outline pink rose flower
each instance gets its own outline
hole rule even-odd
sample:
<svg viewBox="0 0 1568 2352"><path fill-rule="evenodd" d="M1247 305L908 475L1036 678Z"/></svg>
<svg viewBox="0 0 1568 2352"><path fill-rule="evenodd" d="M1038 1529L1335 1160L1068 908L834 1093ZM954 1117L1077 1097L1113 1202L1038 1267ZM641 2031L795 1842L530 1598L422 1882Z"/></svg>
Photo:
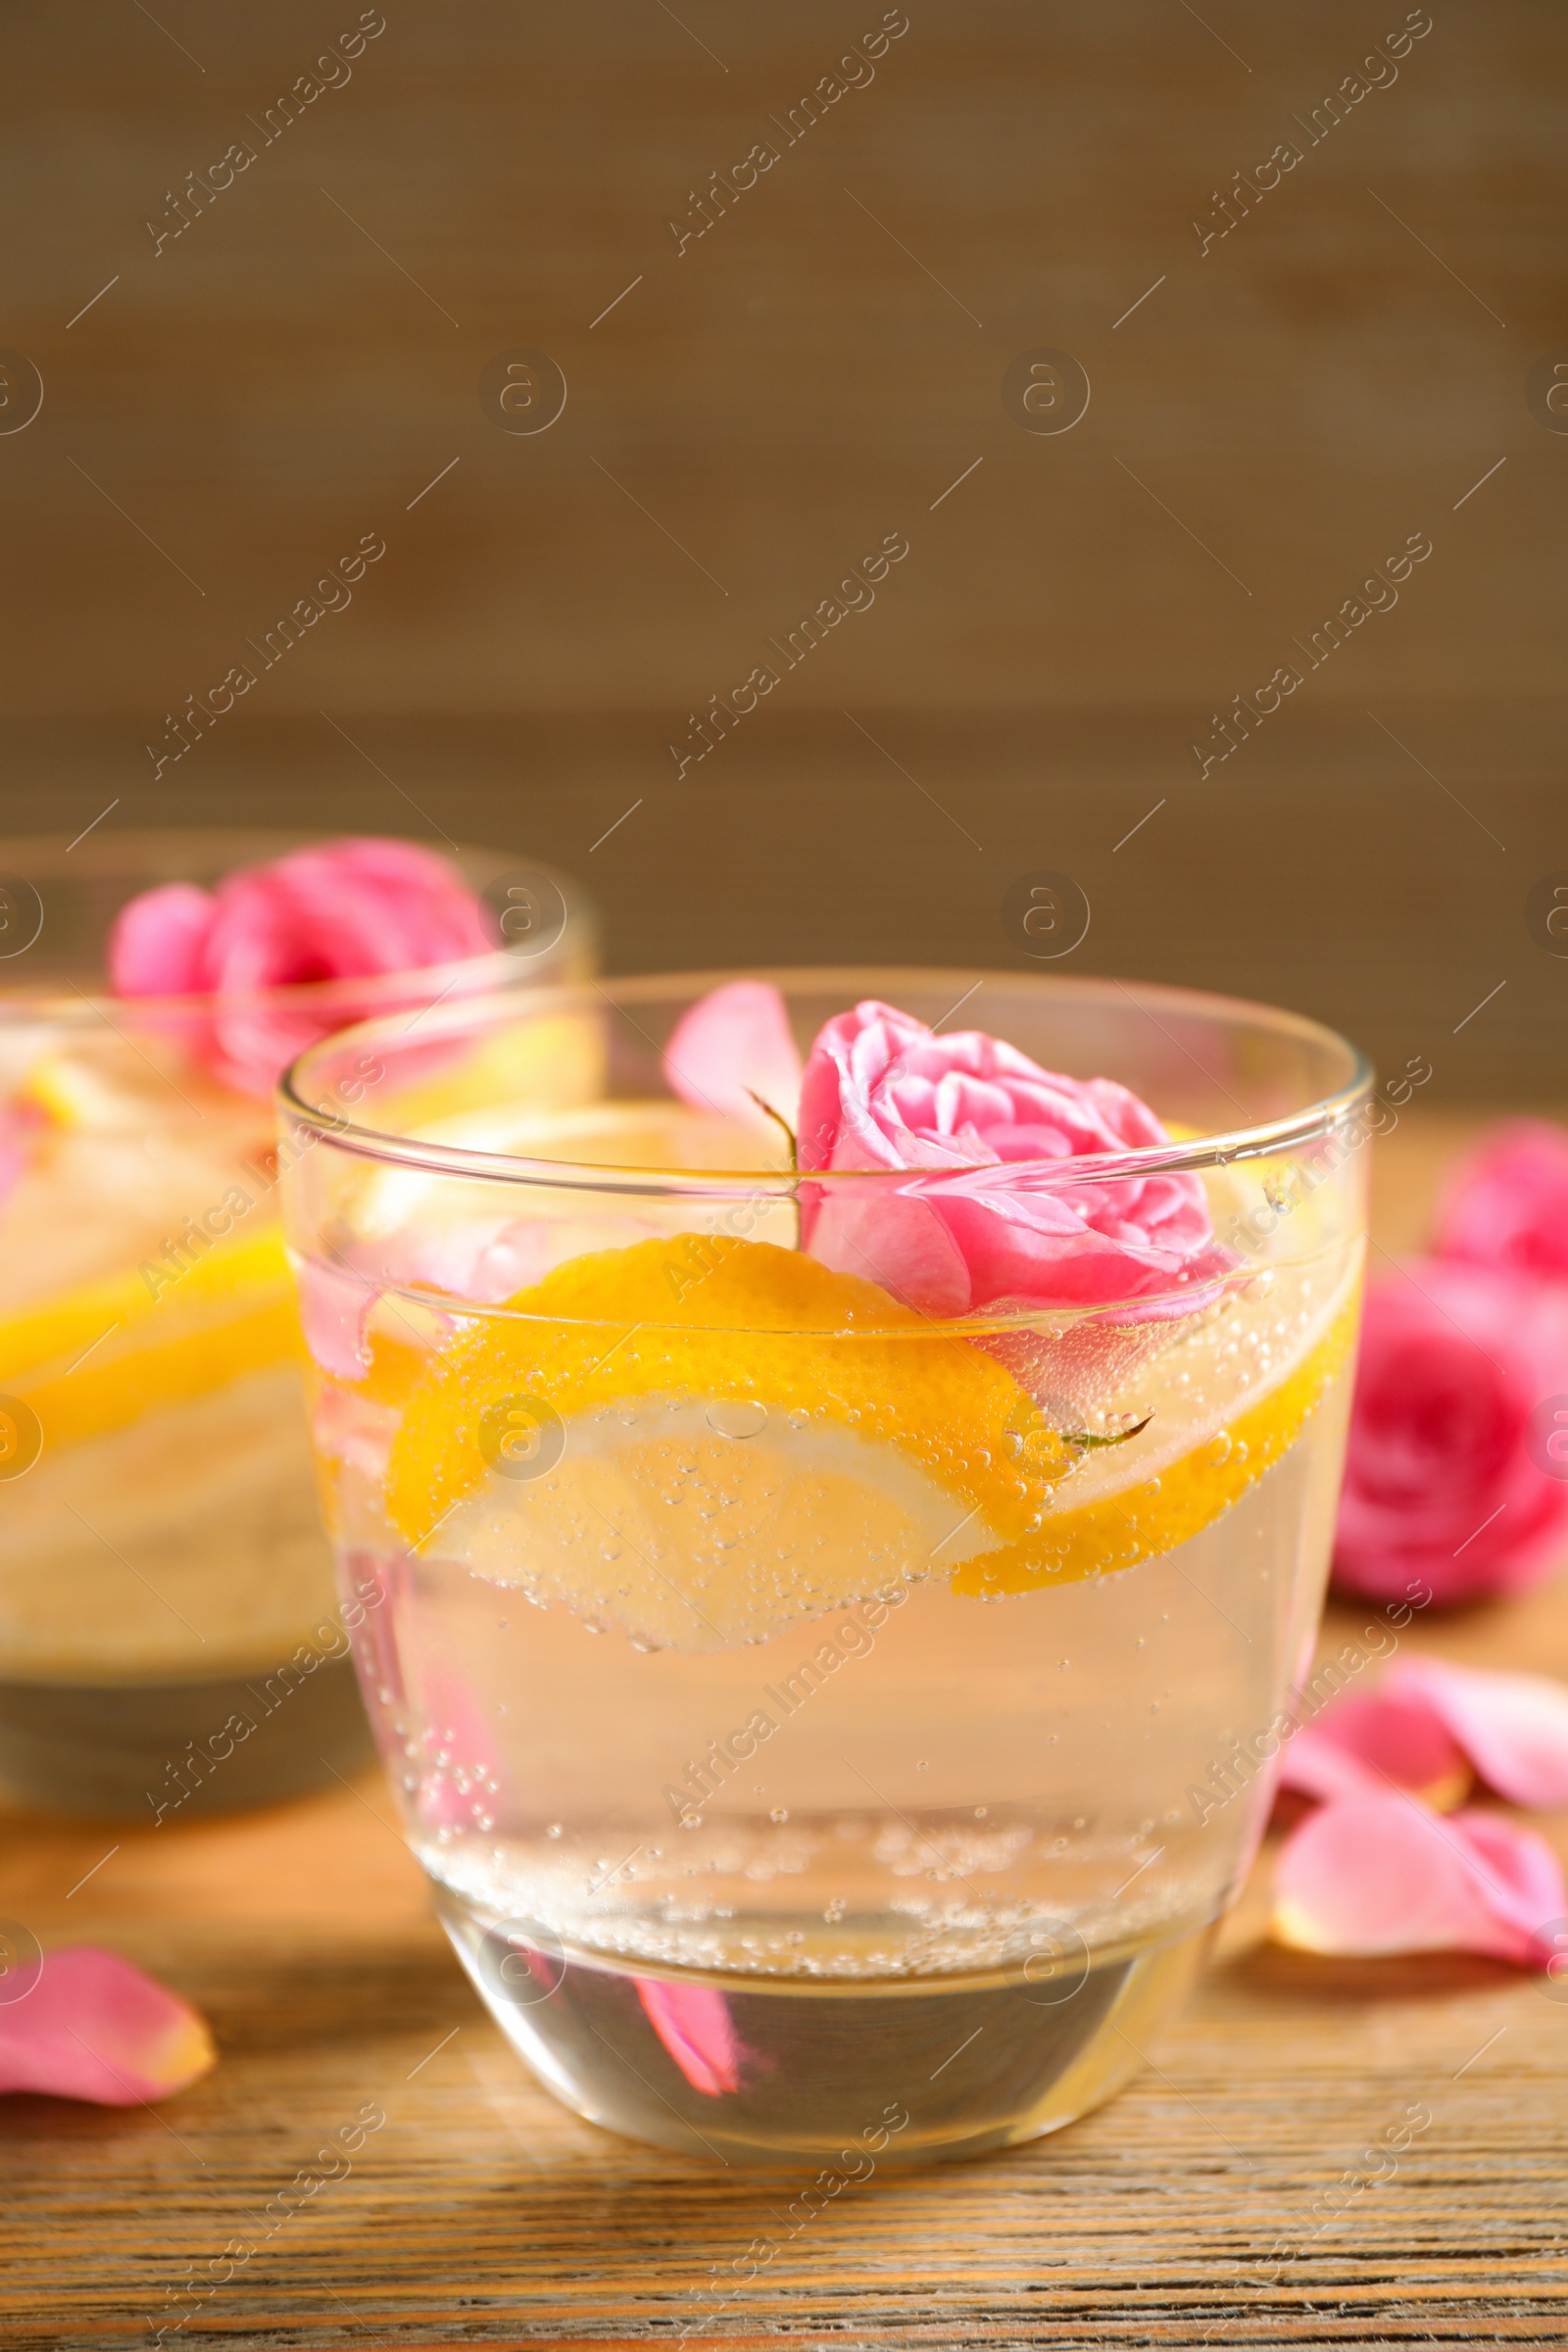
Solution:
<svg viewBox="0 0 1568 2352"><path fill-rule="evenodd" d="M1097 1307L1177 1291L1181 1312L1236 1261L1214 1239L1202 1184L1195 1175L1153 1173L1064 1185L1022 1170L1014 1179L991 1173L1015 1164L1099 1158L1170 1142L1157 1116L1125 1087L1104 1078L1081 1080L1046 1071L1011 1046L977 1031L942 1036L892 1007L869 1001L826 1023L811 1049L800 1090L800 1168L926 1170L893 1192L802 1186L802 1244L826 1264L875 1280L921 1311L949 1317L998 1307Z"/></svg>
<svg viewBox="0 0 1568 2352"><path fill-rule="evenodd" d="M498 943L488 935L477 899L447 859L410 842L365 837L301 851L226 876L212 893L178 882L148 891L120 910L107 951L111 985L121 997L210 995L253 1000L266 992L309 983L412 972L484 954ZM266 1095L288 1062L308 1044L353 1015L341 1010L322 1020L304 1010L253 1003L218 1009L196 1034L199 1055L220 1080L244 1093Z"/></svg>
<svg viewBox="0 0 1568 2352"><path fill-rule="evenodd" d="M1546 1121L1519 1120L1500 1123L1462 1166L1441 1208L1434 1248L1436 1255L1492 1268L1568 1282L1568 1133Z"/></svg>
<svg viewBox="0 0 1568 2352"><path fill-rule="evenodd" d="M1413 1578L1424 1579L1440 1605L1522 1590L1546 1577L1568 1545L1568 1457L1557 1467L1542 1413L1555 1395L1568 1392L1568 1316L1563 1299L1531 1283L1456 1262L1428 1259L1372 1288L1367 1297L1336 1545L1336 1573L1342 1586L1376 1600L1402 1597Z"/></svg>

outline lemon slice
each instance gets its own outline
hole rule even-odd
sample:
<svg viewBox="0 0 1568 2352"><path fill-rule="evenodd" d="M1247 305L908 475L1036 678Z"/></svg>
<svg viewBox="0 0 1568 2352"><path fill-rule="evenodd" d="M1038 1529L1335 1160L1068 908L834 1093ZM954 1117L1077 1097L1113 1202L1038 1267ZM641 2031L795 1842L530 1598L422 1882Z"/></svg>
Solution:
<svg viewBox="0 0 1568 2352"><path fill-rule="evenodd" d="M46 1448L119 1429L169 1403L196 1397L297 1353L301 1341L280 1226L273 1225L259 1233L213 1247L172 1282L158 1285L158 1297L137 1269L77 1288L0 1318L0 1388L30 1405L41 1425Z"/></svg>
<svg viewBox="0 0 1568 2352"><path fill-rule="evenodd" d="M876 1286L771 1244L688 1234L572 1259L453 1344L409 1397L387 1469L387 1514L408 1542L627 1629L649 1646L762 1639L782 1623L1024 1536L1070 1458L1051 1432L1022 1441L1027 1398L997 1359L897 1303Z"/></svg>
<svg viewBox="0 0 1568 2352"><path fill-rule="evenodd" d="M386 1467L386 1514L408 1544L657 1647L766 1640L786 1623L906 1581L945 1572L960 1596L1016 1594L1125 1567L1187 1540L1226 1508L1295 1442L1352 1345L1355 1305L1348 1290L1285 1319L1291 1345L1272 1352L1225 1430L1211 1403L1173 1409L1135 1441L1088 1456L1049 1424L1005 1365L981 1343L902 1307L878 1287L769 1244L689 1234L576 1257L450 1343L411 1388L407 1360L375 1361L364 1387L404 1404ZM1229 1361L1237 1352L1234 1324L1210 1316L1193 1360ZM1254 1327L1279 1335L1279 1309Z"/></svg>
<svg viewBox="0 0 1568 2352"><path fill-rule="evenodd" d="M1197 1535L1251 1486L1294 1445L1354 1348L1360 1300L1353 1292L1335 1308L1317 1342L1261 1396L1208 1436L1158 1467L1158 1455L1119 1463L1120 1478L1094 1501L1075 1501L1083 1488L1077 1483L1046 1512L1042 1529L1030 1541L962 1563L951 1580L956 1594L982 1598L1026 1592L1121 1568L1168 1551Z"/></svg>

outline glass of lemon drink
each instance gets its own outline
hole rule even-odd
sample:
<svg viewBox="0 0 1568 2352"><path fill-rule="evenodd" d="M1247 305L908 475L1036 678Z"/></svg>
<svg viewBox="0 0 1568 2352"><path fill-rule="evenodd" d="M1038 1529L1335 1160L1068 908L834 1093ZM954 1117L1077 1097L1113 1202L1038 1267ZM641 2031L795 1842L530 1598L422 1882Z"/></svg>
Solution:
<svg viewBox="0 0 1568 2352"><path fill-rule="evenodd" d="M0 1793L45 1810L113 1813L171 1828L200 1813L280 1798L369 1760L344 1619L364 1613L360 1597L340 1609L318 1513L301 1388L299 1317L277 1211L280 1162L270 1100L279 1072L308 1040L380 1010L407 1025L429 1002L587 967L584 922L561 923L540 957L514 956L498 919L488 947L438 965L193 995L111 994L105 980L125 908L172 892L186 906L230 876L319 845L296 835L213 829L10 840L0 845ZM506 854L467 851L453 862L446 889L483 914L483 890L514 869ZM348 917L339 899L324 914L327 961ZM364 1074L343 1076L345 1111L366 1098Z"/></svg>
<svg viewBox="0 0 1568 2352"><path fill-rule="evenodd" d="M737 2164L880 2150L880 2162L973 2153L1056 2130L1106 2098L1135 2071L1249 1868L1270 1801L1266 1771L1216 1802L1213 1767L1279 1742L1312 1644L1337 1501L1363 1252L1367 1071L1352 1048L1307 1020L1235 1002L1114 982L916 971L812 971L730 985L662 978L437 1007L412 1032L374 1021L307 1051L283 1084L286 1218L312 1340L315 1443L343 1593L372 1597L354 1633L358 1670L388 1775L452 1941L495 2020L541 2080L577 2112L629 2135ZM364 1116L342 1115L345 1077L380 1072Z"/></svg>

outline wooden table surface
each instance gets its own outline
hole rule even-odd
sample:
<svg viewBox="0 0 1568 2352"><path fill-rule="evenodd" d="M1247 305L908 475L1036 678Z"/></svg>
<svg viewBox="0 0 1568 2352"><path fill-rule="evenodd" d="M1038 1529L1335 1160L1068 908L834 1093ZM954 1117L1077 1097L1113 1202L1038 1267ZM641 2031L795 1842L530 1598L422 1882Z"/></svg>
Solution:
<svg viewBox="0 0 1568 2352"><path fill-rule="evenodd" d="M205 2082L155 2110L106 2111L33 2098L0 2102L6 2147L0 2343L124 2348L147 2343L187 2275L238 2239L252 2251L182 2333L231 2348L643 2343L672 2339L692 2292L762 2232L802 2181L794 2172L741 2176L620 2141L570 2116L524 2074L484 2016L435 1927L378 1781L249 1817L160 1829L9 1818L0 1840L0 1913L26 1920L46 1941L99 1939L155 1969L201 2004L216 2026L222 2061ZM1350 1965L1288 1953L1264 1941L1265 1888L1254 1879L1185 2016L1157 2038L1151 2065L1110 2106L1055 2137L961 2166L868 2177L791 2242L701 2339L735 2346L785 2337L808 2345L1568 2343L1568 2275L1561 2244L1568 2149L1568 2010L1516 1971L1462 1956ZM1568 1674L1568 1587L1407 1633L1412 1647ZM1380 1145L1378 1235L1395 1250L1419 1239L1433 1185L1467 1122L1431 1114ZM269 2236L261 2210L369 2101L387 2117L341 2178ZM1433 2119L1380 2185L1366 2186L1368 2141L1418 2103ZM1265 2256L1279 2243L1295 2255L1275 2285ZM1568 1816L1545 1825L1568 1851Z"/></svg>

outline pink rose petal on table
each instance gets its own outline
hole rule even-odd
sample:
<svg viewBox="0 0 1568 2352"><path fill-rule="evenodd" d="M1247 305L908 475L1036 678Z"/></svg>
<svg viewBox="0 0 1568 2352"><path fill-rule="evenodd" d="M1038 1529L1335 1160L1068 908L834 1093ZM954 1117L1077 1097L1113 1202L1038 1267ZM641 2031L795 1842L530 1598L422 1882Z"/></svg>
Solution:
<svg viewBox="0 0 1568 2352"><path fill-rule="evenodd" d="M665 1080L678 1099L695 1107L754 1120L759 1114L757 1097L793 1129L796 1121L803 1069L781 992L769 983L742 979L714 989L688 1009L675 1028L663 1053Z"/></svg>
<svg viewBox="0 0 1568 2352"><path fill-rule="evenodd" d="M0 2092L35 2092L118 2106L156 2100L185 2087L213 2067L217 2055L209 2028L193 2008L115 1953L83 1944L47 1954L29 1989L0 2005Z"/></svg>
<svg viewBox="0 0 1568 2352"><path fill-rule="evenodd" d="M1511 1803L1539 1811L1568 1807L1568 1688L1546 1677L1469 1668L1428 1655L1398 1660L1382 1686L1389 1704L1410 1709L1425 1708L1466 1755L1486 1785Z"/></svg>
<svg viewBox="0 0 1568 2352"><path fill-rule="evenodd" d="M1568 1476L1553 1476L1535 1427L1539 1407L1568 1388L1568 1295L1544 1291L1539 1283L1450 1260L1425 1259L1371 1287L1366 1300L1335 1552L1340 1586L1374 1599L1403 1599L1414 1579L1424 1580L1440 1605L1523 1590L1549 1575L1568 1549Z"/></svg>
<svg viewBox="0 0 1568 2352"><path fill-rule="evenodd" d="M1398 1696L1386 1684L1378 1692L1347 1696L1298 1729L1282 1750L1279 1786L1321 1801L1387 1790L1391 1782L1398 1788L1418 1793L1440 1811L1460 1804L1472 1780L1463 1752L1440 1716L1419 1692Z"/></svg>
<svg viewBox="0 0 1568 2352"><path fill-rule="evenodd" d="M1499 1123L1460 1166L1440 1209L1433 1254L1491 1268L1568 1282L1568 1134L1556 1124L1537 1119Z"/></svg>
<svg viewBox="0 0 1568 2352"><path fill-rule="evenodd" d="M703 2095L713 2097L738 2089L743 2049L737 2038L724 1995L714 1987L650 1978L634 1980L640 2003L663 2045L689 2083Z"/></svg>
<svg viewBox="0 0 1568 2352"><path fill-rule="evenodd" d="M1435 1950L1467 1950L1525 1965L1543 1965L1547 1952L1541 1931L1568 1913L1562 1867L1542 1837L1499 1815L1471 1810L1442 1817L1410 1797L1383 1791L1340 1798L1314 1812L1288 1838L1275 1860L1275 1938L1296 1947L1338 1956L1375 1956Z"/></svg>
<svg viewBox="0 0 1568 2352"><path fill-rule="evenodd" d="M1005 1043L976 1031L941 1036L895 1008L868 1001L824 1025L808 1056L801 1091L799 1159L802 1170L909 1170L909 1182L891 1195L802 1185L802 1245L829 1266L867 1275L921 1311L947 1315L998 1306L1095 1307L1186 1291L1173 1309L1187 1312L1236 1260L1215 1243L1202 1183L1187 1173L1136 1175L1066 1185L1037 1164L1119 1154L1171 1140L1152 1110L1109 1079L1081 1080L1047 1071Z"/></svg>

